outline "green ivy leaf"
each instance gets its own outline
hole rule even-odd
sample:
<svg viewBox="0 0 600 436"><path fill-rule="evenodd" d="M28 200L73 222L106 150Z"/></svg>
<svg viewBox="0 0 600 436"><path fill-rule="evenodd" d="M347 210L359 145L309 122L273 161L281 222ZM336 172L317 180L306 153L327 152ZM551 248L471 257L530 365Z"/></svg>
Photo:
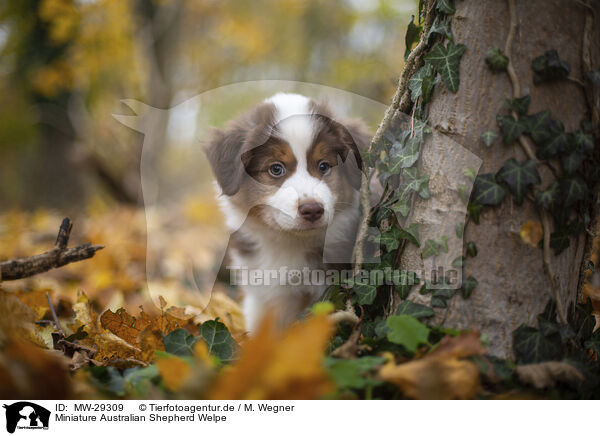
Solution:
<svg viewBox="0 0 600 436"><path fill-rule="evenodd" d="M536 163L535 161L528 159L521 163L512 158L507 160L499 171L497 177L508 185L515 198L516 205L522 205L526 191L529 185L538 184L542 181L537 170Z"/></svg>
<svg viewBox="0 0 600 436"><path fill-rule="evenodd" d="M485 57L485 61L489 68L494 71L506 71L509 61L508 57L503 54L499 48L493 48L488 50Z"/></svg>
<svg viewBox="0 0 600 436"><path fill-rule="evenodd" d="M492 206L500 204L506 195L506 190L500 185L496 181L494 174L489 173L487 174L478 175L474 183L472 197L475 202L480 205L490 205Z"/></svg>
<svg viewBox="0 0 600 436"><path fill-rule="evenodd" d="M575 176L575 177L563 180L560 185L560 189L563 195L564 201L564 206L568 208L569 207L579 201L584 199L588 191L588 188L584 180L580 176Z"/></svg>
<svg viewBox="0 0 600 436"><path fill-rule="evenodd" d="M448 15L451 15L455 13L455 9L453 0L438 0L437 3L437 9L441 12Z"/></svg>
<svg viewBox="0 0 600 436"><path fill-rule="evenodd" d="M564 229L559 229L559 230L551 233L550 240L550 247L554 250L554 254L558 255L567 248L569 247L570 243L570 236L569 232Z"/></svg>
<svg viewBox="0 0 600 436"><path fill-rule="evenodd" d="M465 257L463 256L457 256L453 261L451 265L452 266L456 268L462 268L464 265Z"/></svg>
<svg viewBox="0 0 600 436"><path fill-rule="evenodd" d="M208 346L208 351L220 359L222 363L227 363L233 361L237 352L238 346L225 325L217 320L210 320L201 324L200 329L200 337L202 337Z"/></svg>
<svg viewBox="0 0 600 436"><path fill-rule="evenodd" d="M429 328L410 315L392 315L386 321L386 325L389 329L387 337L390 342L403 346L408 352L415 353L419 344L428 344Z"/></svg>
<svg viewBox="0 0 600 436"><path fill-rule="evenodd" d="M163 342L166 352L179 356L189 356L193 355L193 346L197 340L195 337L184 329L176 329L168 334L163 338Z"/></svg>
<svg viewBox="0 0 600 436"><path fill-rule="evenodd" d="M570 72L570 66L567 62L560 59L556 50L550 50L532 60L531 66L534 72L534 83L538 84L545 81L553 81L567 78Z"/></svg>
<svg viewBox="0 0 600 436"><path fill-rule="evenodd" d="M428 239L425 243L424 247L421 253L421 258L424 259L434 256L439 254L439 250L440 248L437 242L430 239Z"/></svg>
<svg viewBox="0 0 600 436"><path fill-rule="evenodd" d="M458 238L462 239L464 232L464 223L457 223L455 227L456 234L457 238Z"/></svg>
<svg viewBox="0 0 600 436"><path fill-rule="evenodd" d="M427 318L434 316L435 312L429 307L421 304L414 303L410 301L403 301L398 307L394 315L408 315L420 320L420 319Z"/></svg>
<svg viewBox="0 0 600 436"><path fill-rule="evenodd" d="M478 253L477 247L475 243L476 242L471 241L466 244L466 252L467 256L472 257L476 257Z"/></svg>
<svg viewBox="0 0 600 436"><path fill-rule="evenodd" d="M537 192L535 196L536 198L536 202L545 209L549 210L557 203L559 196L559 185L557 181L555 181L550 184L546 190Z"/></svg>
<svg viewBox="0 0 600 436"><path fill-rule="evenodd" d="M368 373L378 366L385 362L385 358L377 356L366 356L355 359L341 359L330 357L326 357L324 362L328 372L339 389L363 389L369 386L376 386L382 383L382 381L368 377Z"/></svg>
<svg viewBox="0 0 600 436"><path fill-rule="evenodd" d="M88 368L92 376L97 383L101 385L101 389L118 396L124 396L126 393L125 381L119 370L115 367L111 366L106 367L94 366Z"/></svg>
<svg viewBox="0 0 600 436"><path fill-rule="evenodd" d="M568 314L568 321L574 332L577 338L585 340L591 338L593 332L595 327L596 321L594 314L594 309L590 298L587 298L584 304L579 303L572 307Z"/></svg>
<svg viewBox="0 0 600 436"><path fill-rule="evenodd" d="M160 373L157 365L153 364L143 368L138 367L126 369L123 373L123 380L128 391L134 394L134 396L147 398L153 381L160 378Z"/></svg>
<svg viewBox="0 0 600 436"><path fill-rule="evenodd" d="M429 77L433 79L435 73L433 68L431 64L426 64L414 73L411 77L408 82L408 87L411 92L411 99L414 103L422 94L422 85L424 77Z"/></svg>
<svg viewBox="0 0 600 436"><path fill-rule="evenodd" d="M468 276L463 282L461 289L461 291L463 299L468 299L471 295L473 291L477 286L478 285L478 281L474 277L470 276Z"/></svg>
<svg viewBox="0 0 600 436"><path fill-rule="evenodd" d="M525 128L525 133L527 133L537 145L541 145L551 137L550 127L551 121L551 112L547 110L522 117L521 120Z"/></svg>
<svg viewBox="0 0 600 436"><path fill-rule="evenodd" d="M459 185L457 188L457 192L460 199L463 204L467 204L468 200L467 195L467 186L465 185Z"/></svg>
<svg viewBox="0 0 600 436"><path fill-rule="evenodd" d="M394 250L399 247L399 235L400 229L396 228L392 228L384 233L378 234L374 239L375 244L381 244L385 245L387 251L389 252Z"/></svg>
<svg viewBox="0 0 600 436"><path fill-rule="evenodd" d="M497 115L497 122L502 131L503 137L503 141L504 145L508 146L512 144L525 132L526 128L524 122L515 120L512 115Z"/></svg>
<svg viewBox="0 0 600 436"><path fill-rule="evenodd" d="M494 131L486 131L481 134L481 138L484 143L488 148L491 146L498 136L498 134Z"/></svg>
<svg viewBox="0 0 600 436"><path fill-rule="evenodd" d="M523 324L513 332L513 349L518 363L525 364L553 360L559 360L562 356L562 349L560 335L554 334L549 337L545 336L537 329Z"/></svg>
<svg viewBox="0 0 600 436"><path fill-rule="evenodd" d="M402 169L411 167L418 159L421 140L416 136L406 138L403 142L396 142L391 148L389 157L388 170L391 174L397 174Z"/></svg>
<svg viewBox="0 0 600 436"><path fill-rule="evenodd" d="M463 175L470 179L472 181L474 181L476 177L476 171L474 168L470 167L463 170Z"/></svg>
<svg viewBox="0 0 600 436"><path fill-rule="evenodd" d="M410 198L408 195L404 196L401 195L397 202L393 204L391 208L394 213L400 213L403 217L407 216L410 210Z"/></svg>
<svg viewBox="0 0 600 436"><path fill-rule="evenodd" d="M507 109L514 111L519 115L526 115L528 111L531 100L531 96L527 95L519 98L510 99L506 99L504 107Z"/></svg>
<svg viewBox="0 0 600 436"><path fill-rule="evenodd" d="M432 307L437 308L446 308L448 307L446 299L435 295L431 297L431 301L430 303Z"/></svg>
<svg viewBox="0 0 600 436"><path fill-rule="evenodd" d="M440 248L444 253L448 253L449 249L448 244L448 236L442 236L435 242L437 242Z"/></svg>
<svg viewBox="0 0 600 436"><path fill-rule="evenodd" d="M576 172L584 161L586 157L582 152L574 151L566 155L562 156L561 163L562 167L566 173L570 175Z"/></svg>
<svg viewBox="0 0 600 436"><path fill-rule="evenodd" d="M413 223L406 229L394 227L383 233L378 235L374 238L374 242L380 244L384 244L388 252L398 249L400 240L405 239L417 246L419 246L419 229L420 225L417 223Z"/></svg>
<svg viewBox="0 0 600 436"><path fill-rule="evenodd" d="M414 43L418 41L422 30L421 26L417 26L414 22L414 15L412 15L409 23L407 29L405 37L405 50L404 59L406 60L411 50Z"/></svg>
<svg viewBox="0 0 600 436"><path fill-rule="evenodd" d="M369 305L373 303L377 294L377 288L381 283L372 284L365 278L357 281L355 278L348 281L347 284L351 287L353 292L356 296L356 302L360 305Z"/></svg>
<svg viewBox="0 0 600 436"><path fill-rule="evenodd" d="M570 149L572 144L574 143L574 138L572 134L566 132L565 133L563 123L557 120L552 120L549 124L549 128L550 138L538 147L535 154L541 159L547 159L554 156L560 152L564 152Z"/></svg>
<svg viewBox="0 0 600 436"><path fill-rule="evenodd" d="M423 29L422 27L415 24L415 17L416 16L412 15L408 24L408 28L406 30L406 34L404 38L405 49L404 52L404 60L406 60L412 49L413 44L418 41L420 36Z"/></svg>
<svg viewBox="0 0 600 436"><path fill-rule="evenodd" d="M429 102L435 85L438 83L438 79L433 77L434 76L425 76L422 81L421 87L422 91L423 101L425 104Z"/></svg>
<svg viewBox="0 0 600 436"><path fill-rule="evenodd" d="M427 36L428 43L430 41L432 34L438 34L450 40L453 40L453 36L450 28L450 24L449 19L440 19L438 15L435 19L431 27Z"/></svg>
<svg viewBox="0 0 600 436"><path fill-rule="evenodd" d="M431 303L432 307L441 308L447 308L447 300L451 298L455 295L456 291L455 289L434 289L432 292L432 296Z"/></svg>
<svg viewBox="0 0 600 436"><path fill-rule="evenodd" d="M425 57L426 63L430 64L440 73L442 80L447 88L449 90L453 93L458 92L459 82L459 62L466 48L466 46L462 44L455 44L450 40L445 48L441 43L437 43L430 52Z"/></svg>
<svg viewBox="0 0 600 436"><path fill-rule="evenodd" d="M483 208L483 206L479 204L473 203L469 203L467 206L467 210L471 218L476 225L479 225L480 221L480 215Z"/></svg>
<svg viewBox="0 0 600 436"><path fill-rule="evenodd" d="M411 271L397 270L392 270L392 279L396 290L398 294L401 299L406 299L414 285L418 283L418 279L416 273Z"/></svg>
<svg viewBox="0 0 600 436"><path fill-rule="evenodd" d="M584 133L578 130L574 134L573 139L575 144L576 150L582 153L587 153L592 151L594 147L594 143L593 138L590 134Z"/></svg>
<svg viewBox="0 0 600 436"><path fill-rule="evenodd" d="M413 167L405 169L402 173L402 182L399 188L400 191L417 192L421 198L426 199L430 197L429 185L430 175L424 175L420 176L418 172L417 168Z"/></svg>
<svg viewBox="0 0 600 436"><path fill-rule="evenodd" d="M399 238L407 240L413 244L418 247L420 246L420 238L419 234L420 230L420 224L415 222L410 224L407 228L400 229Z"/></svg>

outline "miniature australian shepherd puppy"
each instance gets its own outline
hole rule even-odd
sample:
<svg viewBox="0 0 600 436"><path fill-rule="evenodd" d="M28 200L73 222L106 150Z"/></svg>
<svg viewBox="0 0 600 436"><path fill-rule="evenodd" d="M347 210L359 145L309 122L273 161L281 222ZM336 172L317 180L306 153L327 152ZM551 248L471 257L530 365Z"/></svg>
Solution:
<svg viewBox="0 0 600 436"><path fill-rule="evenodd" d="M256 283L249 282L240 284L244 295L243 307L247 330L253 333L267 312L274 313L280 327L292 323L302 311L320 297L327 287L321 280L307 279L316 270L340 269L349 265L359 218L359 195L362 166L360 152L368 143L370 136L363 123L357 120L347 121L336 119L327 106L301 95L280 93L266 100L247 113L232 121L224 129L214 130L206 145L206 152L218 185L218 199L231 235L227 268L233 271L245 270L250 278L262 278Z"/></svg>

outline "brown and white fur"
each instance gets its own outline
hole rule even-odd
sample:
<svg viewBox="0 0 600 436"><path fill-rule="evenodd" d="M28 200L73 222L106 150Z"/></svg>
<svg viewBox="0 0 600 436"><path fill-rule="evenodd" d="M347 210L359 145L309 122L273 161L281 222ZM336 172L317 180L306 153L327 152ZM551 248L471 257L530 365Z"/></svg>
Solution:
<svg viewBox="0 0 600 436"><path fill-rule="evenodd" d="M221 130L215 130L206 147L206 152L218 184L220 206L225 216L228 229L232 232L230 243L230 266L266 271L300 271L331 268L331 264L349 264L359 217L358 192L360 188L362 163L360 153L370 138L367 130L360 121L336 121L327 106L300 95L279 93L268 99ZM253 333L267 311L275 312L281 327L293 322L299 313L318 298L325 291L326 285L283 284L277 279L268 285L243 286L244 299L243 306L247 329Z"/></svg>

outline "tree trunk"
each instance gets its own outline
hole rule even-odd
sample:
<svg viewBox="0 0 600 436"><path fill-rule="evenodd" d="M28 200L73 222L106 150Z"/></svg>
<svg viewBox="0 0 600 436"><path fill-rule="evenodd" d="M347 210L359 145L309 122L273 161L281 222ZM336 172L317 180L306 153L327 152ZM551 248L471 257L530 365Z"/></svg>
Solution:
<svg viewBox="0 0 600 436"><path fill-rule="evenodd" d="M457 296L448 302L448 308L439 310L436 317L447 326L476 329L488 335L491 354L504 357L511 356L512 332L522 323L533 325L552 294L549 277L544 270L541 249L524 243L520 236L521 226L528 221L540 222L540 216L536 208L529 200L519 207L508 196L498 207L484 207L479 226L471 221L465 229L464 242L474 241L478 250L477 256L466 259L464 276L473 275L478 281L478 285L469 300ZM429 108L429 123L435 132L442 132L481 159L479 174L497 172L506 160L512 157L520 161L527 158L518 144L509 147L503 146L500 138L488 149L479 137L487 130L498 131L495 115L501 111L505 100L513 97L513 89L507 73L490 71L484 60L489 48L504 48L510 25L508 2L503 0L465 0L456 2L456 12L452 18L452 29L455 43L465 44L467 48L460 62L460 87L455 95L442 86L436 86ZM571 66L570 77L586 82L582 58L582 45L586 17L591 15L580 2L561 0L516 0L517 27L509 56L520 82L522 95L531 95L530 114L550 109L553 118L562 120L567 131L578 130L581 120L590 118L584 89L574 81L564 80L534 86L531 60L548 50L555 49ZM565 308L578 297L578 284L586 243L584 235L577 240L571 239L570 247L557 256L550 256L557 280L560 298ZM421 263L418 250L412 249L405 252L403 264L409 266ZM600 31L591 32L591 53L597 57L600 40ZM600 2L594 0L595 18L593 29L599 29ZM424 149L422 160L425 167L437 158ZM547 187L552 175L541 167L542 187ZM411 298L418 301L426 298L413 291ZM419 218L418 207L415 218Z"/></svg>

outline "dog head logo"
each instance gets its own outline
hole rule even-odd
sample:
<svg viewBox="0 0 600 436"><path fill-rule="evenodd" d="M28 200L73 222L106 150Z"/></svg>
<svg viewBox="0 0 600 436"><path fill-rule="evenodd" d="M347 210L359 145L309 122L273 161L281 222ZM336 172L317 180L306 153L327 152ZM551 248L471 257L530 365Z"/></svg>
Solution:
<svg viewBox="0 0 600 436"><path fill-rule="evenodd" d="M4 405L6 417L6 428L9 433L14 433L16 429L48 429L51 412L43 407L31 402L22 401L8 405Z"/></svg>

